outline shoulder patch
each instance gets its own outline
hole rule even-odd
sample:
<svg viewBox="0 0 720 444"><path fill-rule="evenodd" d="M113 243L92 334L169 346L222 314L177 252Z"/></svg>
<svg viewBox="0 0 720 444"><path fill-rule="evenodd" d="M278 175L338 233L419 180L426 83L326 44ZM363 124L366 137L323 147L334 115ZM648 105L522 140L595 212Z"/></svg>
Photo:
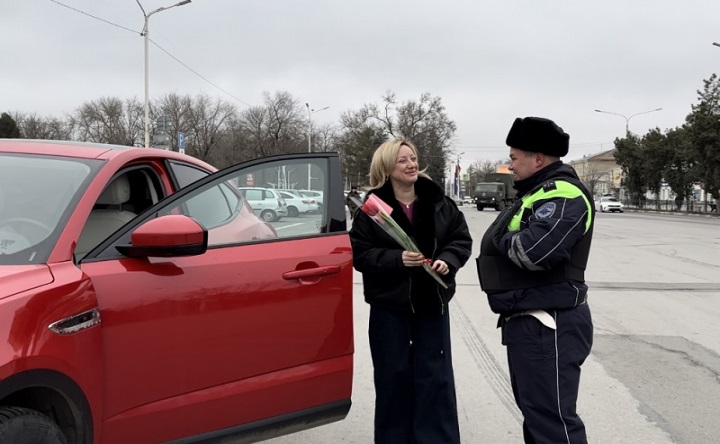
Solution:
<svg viewBox="0 0 720 444"><path fill-rule="evenodd" d="M554 180L549 180L551 181L548 181L543 184L543 188L544 192L548 192L557 189L557 188L556 184Z"/></svg>
<svg viewBox="0 0 720 444"><path fill-rule="evenodd" d="M547 202L539 207L535 212L535 216L538 218L546 218L551 217L554 213L556 209L556 204L553 202Z"/></svg>

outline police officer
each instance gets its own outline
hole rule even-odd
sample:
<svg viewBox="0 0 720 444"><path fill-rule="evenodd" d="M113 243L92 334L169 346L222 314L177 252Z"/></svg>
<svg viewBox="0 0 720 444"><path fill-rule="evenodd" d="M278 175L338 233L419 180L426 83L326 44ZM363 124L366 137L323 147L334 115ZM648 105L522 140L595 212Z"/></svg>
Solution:
<svg viewBox="0 0 720 444"><path fill-rule="evenodd" d="M584 274L589 254L593 228L594 212L592 195L580 181L574 169L560 160L569 150L569 136L551 120L535 117L515 119L505 142L510 148L510 169L515 175L514 187L518 192L518 200L500 214L484 235L477 263L481 287L488 297L490 308L500 315L499 325L507 352L510 377L516 402L524 416L523 431L525 443L587 443L585 426L576 412L581 366L591 350L593 329Z"/></svg>

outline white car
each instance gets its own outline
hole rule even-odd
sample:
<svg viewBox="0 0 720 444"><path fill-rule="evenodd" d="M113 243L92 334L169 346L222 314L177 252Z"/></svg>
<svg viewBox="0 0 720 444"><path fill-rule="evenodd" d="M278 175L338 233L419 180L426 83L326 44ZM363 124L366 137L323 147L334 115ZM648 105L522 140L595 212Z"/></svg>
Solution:
<svg viewBox="0 0 720 444"><path fill-rule="evenodd" d="M264 220L268 222L277 222L281 217L288 216L288 211L286 203L282 196L275 190L267 188L255 187L239 187L239 189L254 212L258 214Z"/></svg>
<svg viewBox="0 0 720 444"><path fill-rule="evenodd" d="M318 212L319 207L317 202L312 198L303 196L297 192L286 190L277 190L281 197L285 200L289 217L296 217L300 214L311 212Z"/></svg>
<svg viewBox="0 0 720 444"><path fill-rule="evenodd" d="M304 196L314 199L320 208L322 208L323 204L323 193L322 191L310 190L296 190L298 191Z"/></svg>
<svg viewBox="0 0 720 444"><path fill-rule="evenodd" d="M601 196L596 203L596 210L599 210L601 212L624 212L623 204L614 197L610 196Z"/></svg>

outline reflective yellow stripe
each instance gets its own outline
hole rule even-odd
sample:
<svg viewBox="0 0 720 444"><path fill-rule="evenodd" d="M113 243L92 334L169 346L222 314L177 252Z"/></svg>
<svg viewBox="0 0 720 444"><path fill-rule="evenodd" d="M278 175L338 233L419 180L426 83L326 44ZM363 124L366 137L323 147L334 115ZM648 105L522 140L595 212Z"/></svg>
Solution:
<svg viewBox="0 0 720 444"><path fill-rule="evenodd" d="M557 198L562 198L573 199L581 196L585 202L588 209L588 216L586 220L585 233L589 230L591 223L592 206L585 195L580 188L568 182L560 180L555 180L555 188L546 192L542 187L532 194L524 196L522 200L523 203L521 207L511 220L508 226L508 231L519 231L523 213L526 209L531 208L536 201Z"/></svg>

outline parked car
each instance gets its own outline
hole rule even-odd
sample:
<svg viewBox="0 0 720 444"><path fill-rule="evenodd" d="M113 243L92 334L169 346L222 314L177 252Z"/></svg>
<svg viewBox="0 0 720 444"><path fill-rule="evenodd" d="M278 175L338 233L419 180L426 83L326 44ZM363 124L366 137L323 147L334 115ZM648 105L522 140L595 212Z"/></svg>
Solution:
<svg viewBox="0 0 720 444"><path fill-rule="evenodd" d="M219 171L196 158L165 150L65 142L0 139L0 344L0 441L15 444L102 444L219 441L233 438L256 441L343 419L350 408L353 370L352 255L346 227L339 158L334 153L305 153L258 159ZM283 229L256 216L238 189L238 183L264 183L277 176L278 168L305 168L310 162L326 184L326 204L321 217Z"/></svg>
<svg viewBox="0 0 720 444"><path fill-rule="evenodd" d="M302 195L307 197L312 198L315 200L319 207L322 207L324 202L324 198L323 193L322 191L314 190L298 190Z"/></svg>
<svg viewBox="0 0 720 444"><path fill-rule="evenodd" d="M288 216L288 209L285 201L278 191L269 188L251 187L240 187L239 189L252 209L264 220L270 222L280 221L281 217Z"/></svg>
<svg viewBox="0 0 720 444"><path fill-rule="evenodd" d="M623 204L614 197L610 196L601 196L596 202L596 211L607 212L624 212Z"/></svg>
<svg viewBox="0 0 720 444"><path fill-rule="evenodd" d="M288 216L292 217L296 217L300 214L317 212L319 207L315 200L312 198L306 197L298 192L290 190L277 190L286 203Z"/></svg>

